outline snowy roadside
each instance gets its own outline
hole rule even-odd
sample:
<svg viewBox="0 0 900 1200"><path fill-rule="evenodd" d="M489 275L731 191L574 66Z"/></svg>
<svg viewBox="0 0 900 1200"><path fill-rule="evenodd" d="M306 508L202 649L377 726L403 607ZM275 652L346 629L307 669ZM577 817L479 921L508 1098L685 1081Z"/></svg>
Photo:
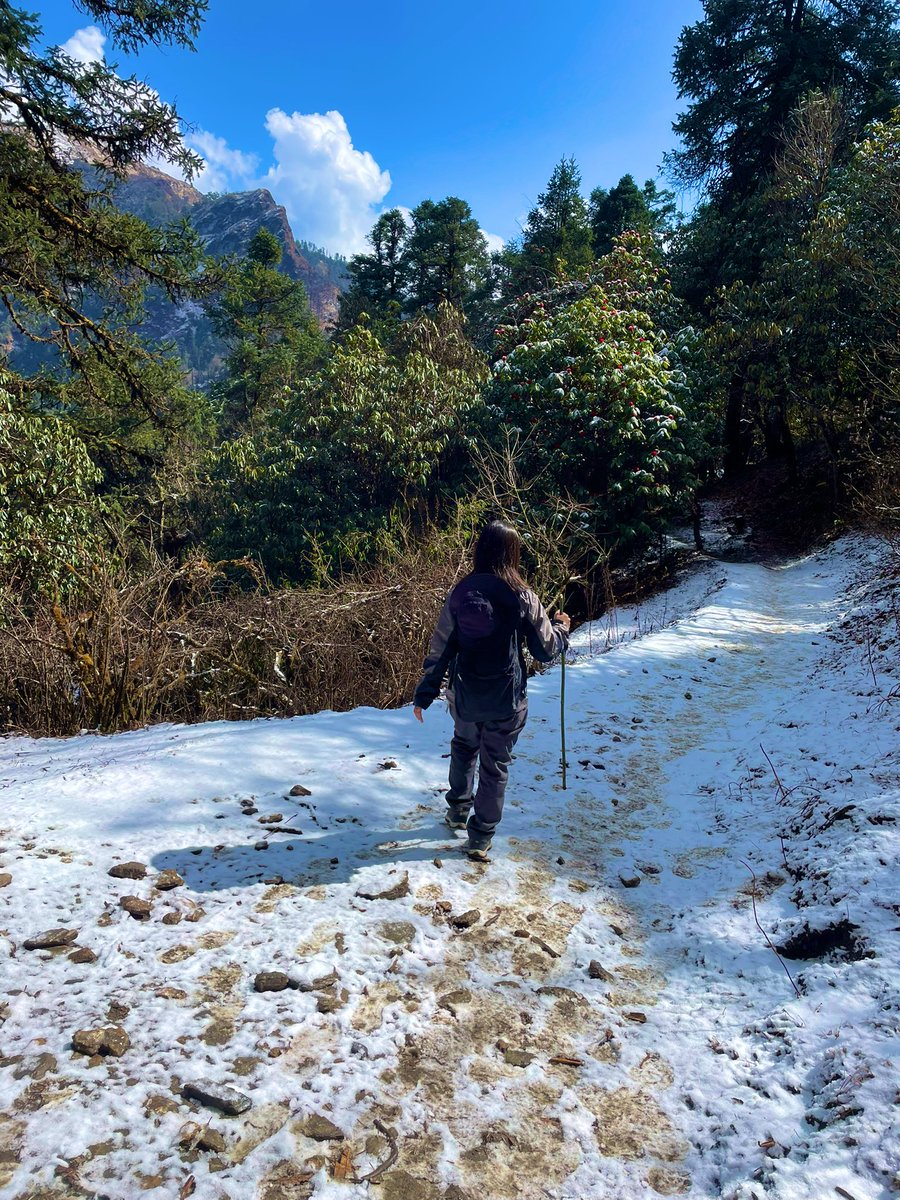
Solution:
<svg viewBox="0 0 900 1200"><path fill-rule="evenodd" d="M435 707L419 729L408 712L359 711L287 720L154 729L106 738L0 742L0 886L0 1121L0 1198L81 1196L295 1200L307 1197L460 1200L464 1197L620 1200L651 1194L703 1197L882 1200L900 1170L896 1109L900 980L896 875L900 797L900 702L881 702L898 681L897 628L887 622L888 594L866 584L877 550L850 538L788 569L709 562L670 592L576 636L569 668L569 791L558 787L558 670L532 681L531 718L517 749L507 813L489 866L468 864L440 824L449 719ZM184 1086L201 1078L239 1090L253 1106L236 1117L184 1096ZM24 939L55 927L77 931L77 941L55 950L25 950ZM72 1052L73 1032L120 1028L100 1055ZM109 868L134 859L148 867L145 879L110 878ZM291 986L255 991L258 972L282 972ZM119 907L126 895L151 903L145 920ZM815 957L780 961L755 922L776 945Z"/></svg>

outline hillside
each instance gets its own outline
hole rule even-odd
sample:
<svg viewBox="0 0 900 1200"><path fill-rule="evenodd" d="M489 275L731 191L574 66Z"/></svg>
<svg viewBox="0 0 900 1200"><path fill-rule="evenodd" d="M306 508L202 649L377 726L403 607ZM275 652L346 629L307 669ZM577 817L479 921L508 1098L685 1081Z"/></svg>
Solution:
<svg viewBox="0 0 900 1200"><path fill-rule="evenodd" d="M116 198L119 206L152 224L163 224L187 218L204 239L208 252L213 256L244 255L251 238L262 226L277 236L283 251L282 268L287 274L303 283L310 298L310 304L324 328L336 320L345 274L344 261L319 251L309 257L301 251L282 206L278 205L267 189L221 195L205 195L193 187L154 168L141 164L130 169L128 179L116 189Z"/></svg>
<svg viewBox="0 0 900 1200"><path fill-rule="evenodd" d="M569 790L559 787L559 669L533 680L530 721L517 747L508 807L488 865L471 864L440 823L449 720L437 705L417 727L408 709L156 729L62 741L8 738L2 750L3 1042L0 1064L0 1195L292 1200L378 1196L383 1200L573 1200L683 1195L699 1200L803 1200L886 1196L898 1169L886 1137L896 1093L897 917L893 884L900 785L889 590L879 547L850 539L787 567L705 561L673 591L578 631L569 657ZM97 1028L107 1029L105 1054L73 1051L73 1034L86 1052ZM60 949L29 949L29 940L55 927Z"/></svg>

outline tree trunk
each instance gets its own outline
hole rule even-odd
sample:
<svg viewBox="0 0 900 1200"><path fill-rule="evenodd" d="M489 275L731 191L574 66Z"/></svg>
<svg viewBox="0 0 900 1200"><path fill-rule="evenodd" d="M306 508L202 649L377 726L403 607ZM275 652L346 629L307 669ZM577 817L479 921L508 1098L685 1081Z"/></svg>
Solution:
<svg viewBox="0 0 900 1200"><path fill-rule="evenodd" d="M743 429L744 402L741 384L736 375L732 375L729 385L726 407L724 427L724 452L723 463L725 478L732 479L746 466L747 452Z"/></svg>

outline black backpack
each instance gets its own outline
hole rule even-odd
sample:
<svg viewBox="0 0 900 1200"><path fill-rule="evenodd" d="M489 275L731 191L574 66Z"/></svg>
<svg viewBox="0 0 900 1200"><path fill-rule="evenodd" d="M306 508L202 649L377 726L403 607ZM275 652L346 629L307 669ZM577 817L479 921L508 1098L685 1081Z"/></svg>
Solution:
<svg viewBox="0 0 900 1200"><path fill-rule="evenodd" d="M520 648L523 613L521 597L498 577L487 574L474 574L463 580L454 593L451 606L455 621L459 649L452 674L452 687L457 711L461 719L475 721L503 719L512 715L524 697L524 668Z"/></svg>

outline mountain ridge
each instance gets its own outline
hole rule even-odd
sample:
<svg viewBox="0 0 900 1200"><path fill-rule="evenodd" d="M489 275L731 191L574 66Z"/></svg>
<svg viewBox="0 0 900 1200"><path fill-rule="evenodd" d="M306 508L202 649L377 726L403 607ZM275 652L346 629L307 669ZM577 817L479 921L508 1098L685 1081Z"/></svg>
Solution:
<svg viewBox="0 0 900 1200"><path fill-rule="evenodd" d="M285 208L277 203L268 188L260 188L242 192L204 194L192 185L150 165L136 164L130 168L127 176L115 189L115 199L119 207L157 226L186 218L203 239L207 251L211 256L244 255L251 239L261 227L268 229L278 240L282 248L281 270L306 286L311 307L323 329L331 328L337 320L340 296L345 285L346 271L343 259L320 250L303 253L292 230Z"/></svg>

